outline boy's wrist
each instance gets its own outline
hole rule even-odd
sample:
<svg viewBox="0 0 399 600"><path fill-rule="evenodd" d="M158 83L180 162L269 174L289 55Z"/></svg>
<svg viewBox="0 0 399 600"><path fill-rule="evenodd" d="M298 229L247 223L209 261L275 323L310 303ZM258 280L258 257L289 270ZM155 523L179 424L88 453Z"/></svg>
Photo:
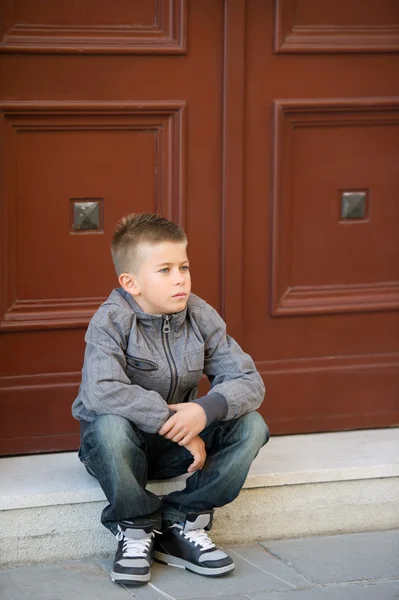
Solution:
<svg viewBox="0 0 399 600"><path fill-rule="evenodd" d="M206 416L206 425L208 426L215 421L219 420L223 420L226 416L228 411L228 407L227 402L224 396L217 392L212 392L205 396L196 399L191 402L196 403L202 407L205 412Z"/></svg>

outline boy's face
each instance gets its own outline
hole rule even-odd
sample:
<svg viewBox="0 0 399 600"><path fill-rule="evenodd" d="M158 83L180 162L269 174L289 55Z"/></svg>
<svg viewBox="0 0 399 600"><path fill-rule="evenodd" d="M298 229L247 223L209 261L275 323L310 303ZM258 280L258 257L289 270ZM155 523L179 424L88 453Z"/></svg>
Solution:
<svg viewBox="0 0 399 600"><path fill-rule="evenodd" d="M186 248L186 243L164 242L155 245L144 243L138 247L138 262L136 274L122 274L119 279L123 288L132 295L143 311L149 314L170 314L182 311L186 306L191 289L191 279L189 269L189 265Z"/></svg>

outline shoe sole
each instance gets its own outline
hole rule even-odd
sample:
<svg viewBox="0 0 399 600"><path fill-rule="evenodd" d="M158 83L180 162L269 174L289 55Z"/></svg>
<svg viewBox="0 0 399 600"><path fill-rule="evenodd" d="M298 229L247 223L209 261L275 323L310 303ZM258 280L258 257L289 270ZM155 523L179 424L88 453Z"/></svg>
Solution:
<svg viewBox="0 0 399 600"><path fill-rule="evenodd" d="M142 575L136 575L132 574L130 575L118 573L111 571L111 580L116 583L124 583L128 584L137 583L147 583L150 579L150 573Z"/></svg>
<svg viewBox="0 0 399 600"><path fill-rule="evenodd" d="M235 566L234 563L227 565L223 567L216 568L202 567L180 558L173 556L157 551L155 551L154 558L159 561L173 567L182 568L189 570L198 574L209 576L215 576L222 575L231 571L234 570Z"/></svg>

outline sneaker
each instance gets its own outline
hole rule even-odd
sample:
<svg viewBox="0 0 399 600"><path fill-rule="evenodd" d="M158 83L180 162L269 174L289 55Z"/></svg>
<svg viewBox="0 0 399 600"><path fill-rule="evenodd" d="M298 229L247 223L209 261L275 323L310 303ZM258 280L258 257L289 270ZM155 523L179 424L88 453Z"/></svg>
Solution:
<svg viewBox="0 0 399 600"><path fill-rule="evenodd" d="M184 524L174 524L161 535L157 537L155 549L155 558L159 561L175 567L185 568L201 575L214 576L221 575L231 571L235 568L232 558L224 552L216 547L204 529L210 524L211 515L206 514L188 515Z"/></svg>
<svg viewBox="0 0 399 600"><path fill-rule="evenodd" d="M116 536L118 541L118 545L111 574L111 578L114 582L130 584L148 582L150 578L150 568L152 563L154 551L154 532L152 527L139 528L132 523L124 521L118 525L118 532Z"/></svg>

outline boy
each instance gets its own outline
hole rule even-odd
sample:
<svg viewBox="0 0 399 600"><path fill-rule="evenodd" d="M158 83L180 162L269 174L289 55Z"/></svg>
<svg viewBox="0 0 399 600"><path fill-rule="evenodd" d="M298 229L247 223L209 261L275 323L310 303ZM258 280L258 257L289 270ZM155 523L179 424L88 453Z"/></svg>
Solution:
<svg viewBox="0 0 399 600"><path fill-rule="evenodd" d="M234 569L233 559L213 544L207 533L211 528L214 509L230 502L239 494L253 460L268 439L268 430L261 416L255 411L263 401L264 386L252 360L226 332L224 322L215 310L191 291L186 235L179 226L156 214L133 214L121 219L112 241L112 257L121 288L114 290L92 318L86 334L86 347L81 387L73 406L73 416L81 422L80 459L90 474L97 478L109 503L103 511L101 521L117 537L118 545L111 576L118 583L149 582L153 556L166 564L183 567L203 575L221 575ZM161 498L146 490L147 480L175 477L186 472L191 473L184 490L173 492ZM203 372L207 375L212 387L207 395L197 398L197 389Z"/></svg>

